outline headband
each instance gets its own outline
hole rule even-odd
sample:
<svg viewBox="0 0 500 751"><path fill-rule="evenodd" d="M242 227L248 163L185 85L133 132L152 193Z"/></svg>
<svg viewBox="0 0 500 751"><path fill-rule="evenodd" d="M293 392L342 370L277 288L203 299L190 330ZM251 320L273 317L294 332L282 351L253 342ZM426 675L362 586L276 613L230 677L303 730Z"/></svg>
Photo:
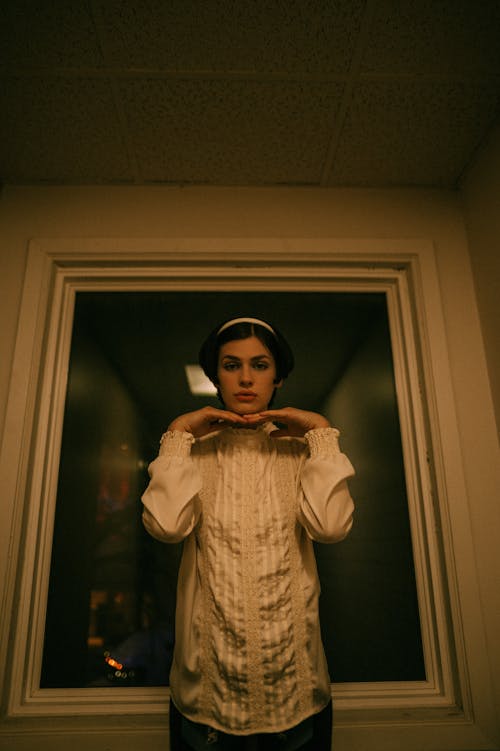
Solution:
<svg viewBox="0 0 500 751"><path fill-rule="evenodd" d="M231 326L235 325L239 323L249 323L256 324L265 328L268 330L276 337L276 334L272 327L267 323L259 319L246 317L239 318L233 319L223 324L217 332L217 336L221 334L225 330Z"/></svg>

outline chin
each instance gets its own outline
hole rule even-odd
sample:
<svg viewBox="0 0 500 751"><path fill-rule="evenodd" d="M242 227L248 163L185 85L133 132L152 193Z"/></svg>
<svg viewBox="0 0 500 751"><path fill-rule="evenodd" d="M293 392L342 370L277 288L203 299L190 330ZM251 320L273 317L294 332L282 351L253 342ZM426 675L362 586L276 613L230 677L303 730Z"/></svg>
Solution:
<svg viewBox="0 0 500 751"><path fill-rule="evenodd" d="M247 415L256 414L267 408L262 405L246 404L242 404L238 403L231 408L230 409L237 414L242 415Z"/></svg>

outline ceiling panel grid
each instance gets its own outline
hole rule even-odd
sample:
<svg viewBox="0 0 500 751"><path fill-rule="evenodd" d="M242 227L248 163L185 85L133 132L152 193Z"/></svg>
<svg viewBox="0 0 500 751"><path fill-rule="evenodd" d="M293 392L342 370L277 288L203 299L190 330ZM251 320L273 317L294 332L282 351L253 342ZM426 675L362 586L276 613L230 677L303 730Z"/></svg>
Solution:
<svg viewBox="0 0 500 751"><path fill-rule="evenodd" d="M49 3L39 0L3 0L0 17L0 179L5 183L61 183L363 186L380 187L399 185L454 187L498 117L500 96L500 4L495 0L442 0L439 4L430 0L290 0L208 3L203 0L96 0Z"/></svg>

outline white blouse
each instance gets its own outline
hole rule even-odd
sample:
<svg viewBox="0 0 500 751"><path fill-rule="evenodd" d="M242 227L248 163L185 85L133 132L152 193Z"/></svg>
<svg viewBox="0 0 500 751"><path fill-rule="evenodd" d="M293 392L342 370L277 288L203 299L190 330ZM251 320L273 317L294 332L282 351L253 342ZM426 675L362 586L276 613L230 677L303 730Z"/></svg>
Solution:
<svg viewBox="0 0 500 751"><path fill-rule="evenodd" d="M348 459L339 449L337 429L327 428L309 431L304 438L270 438L271 424L253 430L228 428L195 441L191 433L167 432L162 439L159 456L149 467L151 481L143 496L145 527L152 536L167 543L185 540L178 581L175 648L170 680L172 699L181 713L191 720L235 735L284 731L324 708L330 699L330 681L320 634L318 611L319 583L311 540L334 542L344 539L351 528L354 507L345 480L355 473Z"/></svg>

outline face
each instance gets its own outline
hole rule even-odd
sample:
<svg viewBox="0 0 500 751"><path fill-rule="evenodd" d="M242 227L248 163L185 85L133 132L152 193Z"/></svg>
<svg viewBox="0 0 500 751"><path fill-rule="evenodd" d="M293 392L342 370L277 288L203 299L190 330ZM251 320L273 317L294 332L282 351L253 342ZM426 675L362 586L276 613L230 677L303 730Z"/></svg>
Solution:
<svg viewBox="0 0 500 751"><path fill-rule="evenodd" d="M256 413L267 409L275 388L282 386L282 381L275 383L276 375L276 368L274 358L268 349L257 337L253 336L245 339L229 341L220 347L218 361L218 386L226 409L242 415Z"/></svg>

